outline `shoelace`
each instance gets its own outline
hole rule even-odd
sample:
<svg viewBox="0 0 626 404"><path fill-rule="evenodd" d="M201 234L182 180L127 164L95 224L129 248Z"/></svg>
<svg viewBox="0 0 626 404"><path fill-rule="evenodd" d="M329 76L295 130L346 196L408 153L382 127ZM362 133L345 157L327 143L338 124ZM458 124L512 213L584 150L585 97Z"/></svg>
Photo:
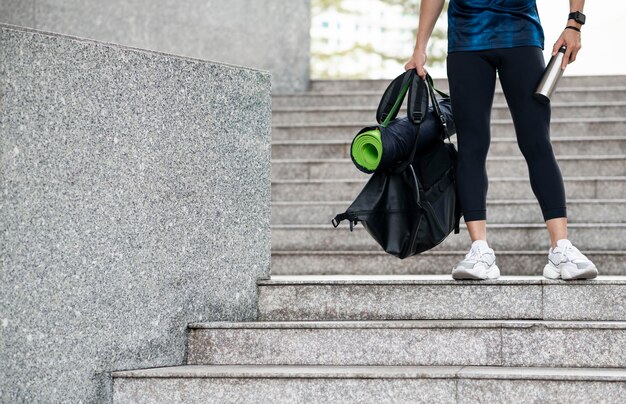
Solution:
<svg viewBox="0 0 626 404"><path fill-rule="evenodd" d="M563 257L567 257L570 261L575 261L573 260L578 259L587 260L587 257L578 250L575 246L571 245L572 246L566 246L561 253L560 260L561 262Z"/></svg>
<svg viewBox="0 0 626 404"><path fill-rule="evenodd" d="M472 247L468 253L466 255L465 259L478 259L482 257L482 252L479 247Z"/></svg>

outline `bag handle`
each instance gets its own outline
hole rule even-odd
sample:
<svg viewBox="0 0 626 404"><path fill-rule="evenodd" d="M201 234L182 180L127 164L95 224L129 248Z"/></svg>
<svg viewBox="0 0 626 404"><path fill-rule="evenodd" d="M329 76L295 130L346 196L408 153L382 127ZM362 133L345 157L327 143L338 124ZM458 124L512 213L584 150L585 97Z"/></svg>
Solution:
<svg viewBox="0 0 626 404"><path fill-rule="evenodd" d="M390 122L395 119L407 93L409 94L408 113L408 117L414 124L419 125L424 116L423 102L421 98L416 98L412 95L416 92L421 80L414 69L406 71L394 79L386 89L380 102L377 111L377 121L382 128L387 127Z"/></svg>
<svg viewBox="0 0 626 404"><path fill-rule="evenodd" d="M450 99L449 95L435 88L433 80L431 76L428 73L426 76L426 80L430 98L433 106L434 111L438 117L443 128L445 136L446 136L449 142L451 142L449 132L446 121L435 95L435 91L439 94L445 99Z"/></svg>
<svg viewBox="0 0 626 404"><path fill-rule="evenodd" d="M413 105L413 111L409 111L409 118L418 118L416 123L416 139L409 157L402 162L399 166L391 170L392 173L399 173L405 170L412 163L416 153L420 132L421 121L423 117L425 117L428 110L429 96L427 83L419 77L414 70L410 70L417 79L413 81L409 94L409 107Z"/></svg>

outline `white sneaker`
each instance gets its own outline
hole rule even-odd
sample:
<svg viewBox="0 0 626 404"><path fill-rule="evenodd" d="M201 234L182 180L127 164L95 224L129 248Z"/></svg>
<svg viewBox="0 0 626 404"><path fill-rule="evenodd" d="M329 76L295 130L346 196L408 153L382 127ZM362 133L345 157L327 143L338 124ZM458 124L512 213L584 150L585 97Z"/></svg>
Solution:
<svg viewBox="0 0 626 404"><path fill-rule="evenodd" d="M598 271L595 265L584 255L566 239L557 240L557 245L554 249L550 248L548 258L548 264L544 267L543 276L547 278L568 280L575 279L592 279L597 277Z"/></svg>
<svg viewBox="0 0 626 404"><path fill-rule="evenodd" d="M472 245L470 251L466 254L465 259L459 262L452 270L452 277L457 280L466 279L481 280L498 278L500 274L499 268L495 265L495 255L494 250L488 247L486 241L482 240L476 240Z"/></svg>

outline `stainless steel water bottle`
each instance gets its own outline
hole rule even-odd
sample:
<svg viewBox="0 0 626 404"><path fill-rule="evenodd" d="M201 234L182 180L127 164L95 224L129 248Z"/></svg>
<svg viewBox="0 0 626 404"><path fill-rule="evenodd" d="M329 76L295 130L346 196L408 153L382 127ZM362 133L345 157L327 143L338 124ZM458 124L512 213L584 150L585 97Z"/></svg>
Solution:
<svg viewBox="0 0 626 404"><path fill-rule="evenodd" d="M564 71L561 67L566 49L563 45L559 50L556 55L552 56L544 72L541 80L534 94L535 99L545 104L549 103L552 95L556 89L558 83L563 74Z"/></svg>

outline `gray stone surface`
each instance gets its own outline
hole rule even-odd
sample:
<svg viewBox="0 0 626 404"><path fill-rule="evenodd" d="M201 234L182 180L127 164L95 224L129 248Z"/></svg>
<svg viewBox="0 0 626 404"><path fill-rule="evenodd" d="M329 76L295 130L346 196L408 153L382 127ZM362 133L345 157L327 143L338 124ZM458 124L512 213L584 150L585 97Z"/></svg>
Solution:
<svg viewBox="0 0 626 404"><path fill-rule="evenodd" d="M261 404L290 403L345 403L388 402L391 398L394 403L422 403L427 404L454 403L456 384L454 380L436 379L304 379L231 378L225 379L115 379L114 403L187 403L257 403Z"/></svg>
<svg viewBox="0 0 626 404"><path fill-rule="evenodd" d="M279 364L304 365L500 365L500 333L499 324L494 322L433 322L406 321L402 322L287 322L191 324L190 327L187 364Z"/></svg>
<svg viewBox="0 0 626 404"><path fill-rule="evenodd" d="M523 320L414 320L388 321L288 321L249 323L211 323L190 325L188 349L188 364L196 365L203 364L231 365L236 364L339 365L431 365L435 366L464 365L570 367L625 368L626 360L621 353L626 349L626 322L610 321L590 321L586 322Z"/></svg>
<svg viewBox="0 0 626 404"><path fill-rule="evenodd" d="M214 378L250 378L254 377L277 378L312 378L335 379L346 378L373 379L382 377L391 379L400 378L426 378L430 379L449 378L457 374L462 370L477 369L482 369L484 374L488 375L493 373L494 367L427 366L351 366L297 365L185 365L174 367L143 369L113 372L112 377L117 378ZM626 379L626 371L614 371L606 376L611 380L617 380L621 377ZM590 369L584 369L585 375L592 374ZM512 375L516 374L514 369L508 368Z"/></svg>
<svg viewBox="0 0 626 404"><path fill-rule="evenodd" d="M318 180L300 179L288 180L273 178L272 185L272 201L294 201L327 200L331 197L336 200L342 201L354 200L365 184L367 178L363 177L359 179L351 179L329 178ZM626 191L626 177L564 177L566 195L567 199L590 199L594 198L603 199L625 199ZM489 181L488 199L528 200L533 195L528 178L513 178L491 177Z"/></svg>
<svg viewBox="0 0 626 404"><path fill-rule="evenodd" d="M351 104L340 106L308 107L295 107L273 108L272 124L279 125L302 124L314 124L324 122L329 124L347 122L368 122L376 117L376 110L378 103L367 106L355 106ZM551 104L551 113L553 118L561 119L573 116L580 118L598 118L605 117L626 116L626 101L603 101L590 103L583 102L561 103ZM512 119L507 104L494 104L491 113L491 118L495 120ZM399 110L399 116L406 116L406 109Z"/></svg>
<svg viewBox="0 0 626 404"><path fill-rule="evenodd" d="M354 179L368 178L368 175L356 169L351 159L337 158L327 159L273 159L272 175L273 179L324 179L331 178ZM615 155L613 156L558 156L557 160L563 176L572 177L585 173L592 173L598 176L615 177L626 176L626 155ZM501 156L487 159L487 172L489 177L511 177L524 178L528 183L528 165L522 156Z"/></svg>
<svg viewBox="0 0 626 404"><path fill-rule="evenodd" d="M0 0L0 24L1 22L28 27L35 27L35 4L36 0Z"/></svg>
<svg viewBox="0 0 626 404"><path fill-rule="evenodd" d="M103 402L111 396L110 370L181 364L184 358L185 329L189 321L252 320L256 313L256 280L269 275L270 133L270 76L261 72L8 27L0 25L0 174L0 215L2 267L0 273L0 402Z"/></svg>
<svg viewBox="0 0 626 404"><path fill-rule="evenodd" d="M576 382L566 381L538 381L516 380L458 380L457 391L458 403L525 403L578 403L582 404L601 403L622 403L626 393L626 383L596 382L580 381Z"/></svg>
<svg viewBox="0 0 626 404"><path fill-rule="evenodd" d="M349 229L348 224L344 222L336 229L331 224L325 225L272 225L272 248L279 250L362 250L379 251L381 248L362 226L356 226L351 233ZM489 229L489 245L496 250L534 249L548 251L550 244L547 231L544 224L490 224ZM607 224L603 223L587 223L585 224L569 224L568 229L568 236L577 247L584 250L619 250L623 248L623 240L626 240L626 223ZM465 227L462 224L460 234L450 234L437 248L451 250L466 250L469 246L469 236Z"/></svg>
<svg viewBox="0 0 626 404"><path fill-rule="evenodd" d="M585 328L579 323L568 324L550 323L535 324L529 327L507 328L502 329L502 366L546 366L581 367L611 367L622 368L626 367L626 358L623 354L626 350L626 323L615 324L610 322L597 325L593 328L591 324L584 324Z"/></svg>
<svg viewBox="0 0 626 404"><path fill-rule="evenodd" d="M375 116L364 122L346 122L339 124L326 124L322 122L310 124L273 125L273 140L305 140L309 139L340 140L350 141L358 131L368 124L375 124ZM555 136L583 136L597 134L605 136L610 135L623 135L626 130L626 117L613 117L611 118L556 118L551 120L551 134ZM513 124L510 120L492 120L491 132L494 137L515 137Z"/></svg>
<svg viewBox="0 0 626 404"><path fill-rule="evenodd" d="M341 92L332 87L329 91L318 92L282 94L274 95L272 104L274 108L303 107L326 107L330 105L371 106L377 106L380 100L382 90L376 91L361 90ZM601 86L597 87L592 86L586 87L571 87L561 91L557 94L558 100L553 103L592 102L621 101L626 100L626 78L622 84L610 87ZM503 92L501 90L495 92L494 104L502 104L506 102Z"/></svg>
<svg viewBox="0 0 626 404"><path fill-rule="evenodd" d="M343 201L272 201L272 224L328 224L337 213L345 211L352 201L347 200ZM568 223L615 223L626 217L626 199L600 200L601 199L567 200ZM488 200L487 207L490 218L489 223L499 223L503 224L510 223L539 223L543 220L539 204L536 200Z"/></svg>
<svg viewBox="0 0 626 404"><path fill-rule="evenodd" d="M543 289L544 313L544 319L590 320L606 320L617 319L626 320L626 284L598 285L593 287L593 293L589 289L589 285L577 283L568 285L545 285ZM575 308L585 308L579 311Z"/></svg>
<svg viewBox="0 0 626 404"><path fill-rule="evenodd" d="M423 253L416 257L401 260L388 254L381 250L377 251L287 251L273 250L271 261L272 275L329 275L360 274L368 275L377 274L381 275L404 274L450 274L453 266L466 255L467 250L449 251L439 250ZM547 261L547 251L516 251L498 250L497 255L498 264L502 275L540 275ZM625 273L626 252L620 250L616 251L599 251L585 250L585 254L597 265L602 275L620 275Z"/></svg>
<svg viewBox="0 0 626 404"><path fill-rule="evenodd" d="M584 281L550 281L540 276L503 276L496 280L480 281L454 281L449 275L376 275L274 276L269 280L259 280L259 320L266 321L434 319L504 319L589 320L626 321L626 276L601 276L594 280Z"/></svg>
<svg viewBox="0 0 626 404"><path fill-rule="evenodd" d="M520 285L510 284L482 285L474 283L436 285L432 283L385 285L381 283L372 285L355 284L339 285L307 285L259 286L259 320L360 320L395 319L476 319L541 318L541 285Z"/></svg>
<svg viewBox="0 0 626 404"><path fill-rule="evenodd" d="M305 90L309 85L310 0L276 0L266 1L244 0L190 0L183 2L176 0L111 0L107 1L91 0L0 0L0 22L18 25L146 49L264 69L273 72L273 90L287 92Z"/></svg>
<svg viewBox="0 0 626 404"><path fill-rule="evenodd" d="M341 140L280 140L272 142L272 159L295 159L350 158L350 148L352 143L350 139ZM558 156L611 155L623 155L626 151L626 136L615 135L611 136L589 135L585 136L557 136L551 137L551 141L554 152ZM491 138L489 153L493 156L520 156L519 146L514 138ZM452 136L451 141L456 145L456 138Z"/></svg>
<svg viewBox="0 0 626 404"><path fill-rule="evenodd" d="M566 74L559 83L559 88L556 94L558 96L561 92L575 89L582 91L589 87L599 87L610 88L626 86L626 75L576 76L569 76ZM379 80L313 80L311 84L311 91L315 92L334 91L384 91L389 84L389 80L381 79ZM448 90L447 79L435 79L434 83L437 89ZM499 81L496 81L496 92L501 92L501 86Z"/></svg>
<svg viewBox="0 0 626 404"><path fill-rule="evenodd" d="M531 380L588 381L619 382L626 382L626 369L598 368L523 367L487 366L365 366L281 365L185 365L173 367L131 370L114 372L112 376L116 378L152 378L156 379L167 378L245 378L254 377L277 378L360 378L365 379L386 378L390 379L399 378L415 378L436 379L447 378L470 379Z"/></svg>
<svg viewBox="0 0 626 404"><path fill-rule="evenodd" d="M626 390L626 372L622 369L509 368L505 367L440 367L366 366L362 367L312 366L186 366L114 373L116 402L218 402L232 399L238 402L356 402L388 401L431 402L530 402L560 402L621 402Z"/></svg>

